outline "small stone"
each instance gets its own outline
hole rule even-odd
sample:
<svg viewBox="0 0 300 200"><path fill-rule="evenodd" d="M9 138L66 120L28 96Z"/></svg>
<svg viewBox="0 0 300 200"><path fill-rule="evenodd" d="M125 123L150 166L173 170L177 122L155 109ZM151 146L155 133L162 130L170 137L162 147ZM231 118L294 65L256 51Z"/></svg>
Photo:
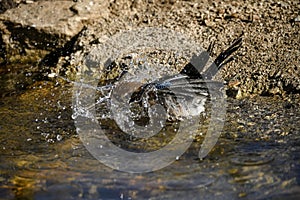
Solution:
<svg viewBox="0 0 300 200"><path fill-rule="evenodd" d="M257 123L252 122L248 122L247 124L248 126L252 126L256 124Z"/></svg>
<svg viewBox="0 0 300 200"><path fill-rule="evenodd" d="M240 194L238 195L240 198L248 196L246 195L248 194L244 192L240 192L242 193L238 193Z"/></svg>

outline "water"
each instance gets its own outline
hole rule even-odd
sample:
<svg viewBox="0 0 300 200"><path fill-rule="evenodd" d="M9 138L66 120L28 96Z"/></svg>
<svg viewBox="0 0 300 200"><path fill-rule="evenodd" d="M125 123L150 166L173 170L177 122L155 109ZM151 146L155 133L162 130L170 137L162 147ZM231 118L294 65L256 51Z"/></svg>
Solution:
<svg viewBox="0 0 300 200"><path fill-rule="evenodd" d="M296 199L300 197L300 124L299 95L284 100L274 97L258 97L242 100L227 99L228 105L225 126L216 146L204 160L198 160L198 153L203 137L197 136L188 151L167 167L155 172L139 174L130 174L117 171L107 167L92 157L76 134L76 130L72 116L72 92L73 85L69 83L52 81L36 81L25 88L11 90L7 89L5 94L0 100L0 199L157 199L282 199ZM4 83L15 76L1 76ZM148 148L160 147L154 141ZM117 142L122 145L122 140L117 138Z"/></svg>

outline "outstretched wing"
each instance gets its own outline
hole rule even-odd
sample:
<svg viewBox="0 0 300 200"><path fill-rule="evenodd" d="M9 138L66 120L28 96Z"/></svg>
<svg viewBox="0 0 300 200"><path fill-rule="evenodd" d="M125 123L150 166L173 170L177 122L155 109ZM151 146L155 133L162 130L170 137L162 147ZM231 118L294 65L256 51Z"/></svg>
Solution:
<svg viewBox="0 0 300 200"><path fill-rule="evenodd" d="M170 76L166 76L153 82L143 85L138 91L134 92L129 102L140 101L143 95L150 89L156 89L158 94L167 95L165 94L174 95L175 90L177 95L180 94L184 96L192 96L196 94L206 96L208 95L208 89L206 83L210 82L210 84L215 84L216 88L221 88L220 83L210 81L216 74L224 65L233 60L233 57L229 57L238 49L239 49L242 43L242 37L240 36L239 38L235 39L229 48L228 48L219 55L217 57L208 69L201 74L201 72L207 63L209 59L209 55L213 48L214 43L210 44L207 51L203 51L200 55L194 55L191 59L189 63L181 70L179 74Z"/></svg>

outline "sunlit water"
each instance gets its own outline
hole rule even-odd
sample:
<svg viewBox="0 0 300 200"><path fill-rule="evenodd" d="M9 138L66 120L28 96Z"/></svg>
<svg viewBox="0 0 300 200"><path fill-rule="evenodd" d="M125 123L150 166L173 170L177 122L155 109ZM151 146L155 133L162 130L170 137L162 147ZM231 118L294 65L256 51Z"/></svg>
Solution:
<svg viewBox="0 0 300 200"><path fill-rule="evenodd" d="M202 162L196 158L201 142L201 137L197 137L187 152L171 165L159 171L142 174L129 174L116 171L105 166L91 156L77 136L72 117L72 83L56 83L56 81L41 81L30 85L26 90L8 90L0 100L0 199L157 199L283 199L296 199L300 197L300 125L299 96L289 101L271 97L258 97L250 99L240 100L228 99L228 105L226 123L221 137L212 152ZM155 142L149 147L157 147Z"/></svg>

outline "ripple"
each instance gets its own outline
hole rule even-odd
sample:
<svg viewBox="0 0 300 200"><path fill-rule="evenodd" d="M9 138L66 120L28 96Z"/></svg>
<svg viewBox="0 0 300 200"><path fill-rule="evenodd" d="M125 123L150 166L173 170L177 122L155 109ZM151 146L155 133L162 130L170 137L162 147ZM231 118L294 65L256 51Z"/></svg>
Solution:
<svg viewBox="0 0 300 200"><path fill-rule="evenodd" d="M176 177L176 179L170 180L163 183L166 189L171 190L188 190L201 188L206 187L210 185L215 182L216 178L213 176L209 174L198 174L196 175L188 178L184 177Z"/></svg>
<svg viewBox="0 0 300 200"><path fill-rule="evenodd" d="M240 153L240 154L235 156L230 159L230 162L237 165L249 166L253 166L266 164L271 162L274 160L274 156L270 154L263 153L257 152L252 152L248 153Z"/></svg>

